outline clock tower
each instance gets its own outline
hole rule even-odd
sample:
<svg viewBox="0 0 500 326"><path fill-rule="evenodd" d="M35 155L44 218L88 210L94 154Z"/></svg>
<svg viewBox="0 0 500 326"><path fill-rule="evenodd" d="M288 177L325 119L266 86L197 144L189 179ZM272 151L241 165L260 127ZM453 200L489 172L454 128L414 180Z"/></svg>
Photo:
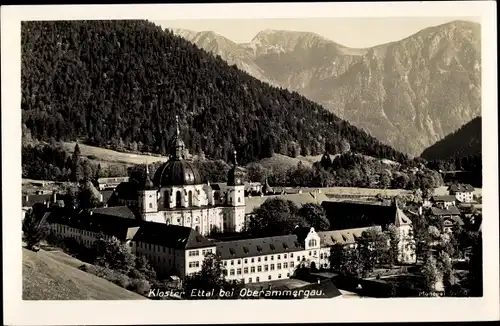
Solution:
<svg viewBox="0 0 500 326"><path fill-rule="evenodd" d="M244 179L245 175L241 168L237 165L237 152L234 150L233 166L228 174L227 191L227 199L226 203L231 214L227 214L228 219L226 222L229 229L228 231L233 231L240 232L244 227L245 208L244 185Z"/></svg>

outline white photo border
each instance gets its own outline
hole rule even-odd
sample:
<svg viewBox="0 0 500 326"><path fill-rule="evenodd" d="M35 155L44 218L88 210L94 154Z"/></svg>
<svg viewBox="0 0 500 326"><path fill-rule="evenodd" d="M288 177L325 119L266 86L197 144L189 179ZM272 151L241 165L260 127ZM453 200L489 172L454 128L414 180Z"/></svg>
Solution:
<svg viewBox="0 0 500 326"><path fill-rule="evenodd" d="M317 322L466 321L499 320L499 253L497 111L496 3L492 1L447 1L442 2L314 3L197 4L167 5L82 5L2 6L1 11L2 124L3 238L4 324L20 325L168 324L237 323ZM484 258L483 263L484 294L483 298L426 298L329 300L325 299L296 300L174 301L135 300L125 301L22 301L21 226L20 212L21 206L21 76L20 72L21 62L21 21L40 20L77 20L146 19L152 21L182 19L241 19L330 18L422 17L480 17L482 42L482 99L483 161L483 233Z"/></svg>

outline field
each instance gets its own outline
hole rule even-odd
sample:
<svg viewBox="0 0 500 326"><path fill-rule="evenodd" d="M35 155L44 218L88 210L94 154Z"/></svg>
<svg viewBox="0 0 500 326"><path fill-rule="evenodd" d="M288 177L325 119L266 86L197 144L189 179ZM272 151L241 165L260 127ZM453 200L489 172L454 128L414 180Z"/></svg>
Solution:
<svg viewBox="0 0 500 326"><path fill-rule="evenodd" d="M434 194L437 195L448 195L449 193L447 189L447 186L443 186L435 189ZM482 192L482 189L480 188L475 188L474 193L474 195L481 196Z"/></svg>
<svg viewBox="0 0 500 326"><path fill-rule="evenodd" d="M90 146L83 144L79 143L80 152L82 157L85 157L97 163L105 164L110 163L119 163L127 165L150 163L160 161L164 162L169 159L166 157L159 156L140 154L126 153L98 147ZM68 152L72 153L74 149L76 142L64 142L63 146Z"/></svg>
<svg viewBox="0 0 500 326"><path fill-rule="evenodd" d="M59 251L47 251L41 250L36 253L23 248L22 253L23 267L22 271L23 275L23 300L137 300L146 298L140 295L122 288L106 280L79 270L78 267L84 263L66 254Z"/></svg>

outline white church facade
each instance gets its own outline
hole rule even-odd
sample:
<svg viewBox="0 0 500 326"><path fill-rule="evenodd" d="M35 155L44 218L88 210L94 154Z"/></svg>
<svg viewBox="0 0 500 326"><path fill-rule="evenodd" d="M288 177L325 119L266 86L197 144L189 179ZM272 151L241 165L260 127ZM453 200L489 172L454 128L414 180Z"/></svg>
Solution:
<svg viewBox="0 0 500 326"><path fill-rule="evenodd" d="M201 234L206 235L215 230L222 232L239 232L243 230L245 221L245 203L243 173L237 164L235 151L234 164L228 175L228 180L226 184L213 189L209 183L203 183L201 175L193 163L185 159L185 145L180 137L179 126L177 121L176 135L170 149L170 159L159 168L151 180L147 166L145 179L139 184L132 185L128 182L120 184L115 190L116 201L118 205L125 205L135 208L144 221L183 226L192 228Z"/></svg>

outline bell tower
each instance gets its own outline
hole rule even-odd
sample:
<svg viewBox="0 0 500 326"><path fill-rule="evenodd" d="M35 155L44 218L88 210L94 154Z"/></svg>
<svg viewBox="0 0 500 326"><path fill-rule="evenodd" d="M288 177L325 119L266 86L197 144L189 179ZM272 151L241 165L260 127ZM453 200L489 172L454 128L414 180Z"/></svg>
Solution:
<svg viewBox="0 0 500 326"><path fill-rule="evenodd" d="M227 216L225 217L227 226L232 231L240 232L244 227L245 208L244 183L244 179L245 175L237 163L237 152L234 150L233 165L228 174L227 191L227 199L226 203L229 207Z"/></svg>
<svg viewBox="0 0 500 326"><path fill-rule="evenodd" d="M153 183L150 178L149 173L149 167L146 163L146 168L145 175L144 179L141 185L142 186L139 192L138 204L141 215L145 218L148 213L155 213L158 211L157 202L157 191L155 188Z"/></svg>

